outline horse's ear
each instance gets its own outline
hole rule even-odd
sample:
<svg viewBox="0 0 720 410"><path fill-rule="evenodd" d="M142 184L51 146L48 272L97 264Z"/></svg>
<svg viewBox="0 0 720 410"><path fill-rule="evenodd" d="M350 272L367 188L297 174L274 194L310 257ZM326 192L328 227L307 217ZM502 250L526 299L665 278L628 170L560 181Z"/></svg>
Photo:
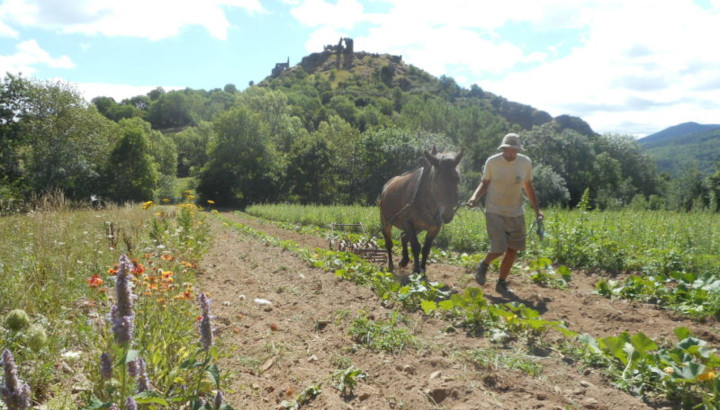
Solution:
<svg viewBox="0 0 720 410"><path fill-rule="evenodd" d="M439 159L433 154L426 151L423 153L425 154L425 158L434 166L438 166L439 164Z"/></svg>
<svg viewBox="0 0 720 410"><path fill-rule="evenodd" d="M455 160L454 160L456 165L459 164L459 163L463 156L465 149L465 147L463 147L460 152L456 155Z"/></svg>

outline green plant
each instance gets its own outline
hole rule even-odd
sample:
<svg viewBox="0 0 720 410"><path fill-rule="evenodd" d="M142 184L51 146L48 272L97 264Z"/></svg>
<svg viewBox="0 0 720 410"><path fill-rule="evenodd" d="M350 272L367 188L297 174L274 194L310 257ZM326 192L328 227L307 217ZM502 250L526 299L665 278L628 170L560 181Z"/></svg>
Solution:
<svg viewBox="0 0 720 410"><path fill-rule="evenodd" d="M311 402L315 398L322 393L322 384L314 384L302 390L294 400L284 400L280 403L279 407L290 410L297 410L302 406Z"/></svg>
<svg viewBox="0 0 720 410"><path fill-rule="evenodd" d="M414 346L416 343L415 339L406 328L400 327L401 316L397 312L393 312L388 321L374 321L369 319L363 312L352 321L349 332L355 342L373 351L382 351L391 353L395 352L399 352L409 346Z"/></svg>
<svg viewBox="0 0 720 410"><path fill-rule="evenodd" d="M595 339L589 336L578 339L585 352L581 356L586 363L590 359L593 365L606 368L614 381L618 386L636 395L655 394L662 394L668 399L679 403L682 408L717 408L717 403L720 398L720 379L716 376L720 366L720 359L715 350L708 347L706 342L692 336L689 330L683 327L674 329L679 342L673 346L663 347L640 332L633 335L624 332L617 336Z"/></svg>
<svg viewBox="0 0 720 410"><path fill-rule="evenodd" d="M563 289L567 288L572 276L570 269L563 265L556 268L553 267L552 262L549 258L539 258L530 261L526 269L532 273L530 277L532 282L546 287Z"/></svg>
<svg viewBox="0 0 720 410"><path fill-rule="evenodd" d="M12 309L7 315L5 319L5 323L7 327L11 330L15 331L19 331L29 326L30 324L30 319L27 313L22 309Z"/></svg>
<svg viewBox="0 0 720 410"><path fill-rule="evenodd" d="M332 379L336 384L334 387L339 390L344 397L351 396L353 393L359 379L367 379L367 374L363 371L352 366L347 368L338 370L332 374Z"/></svg>
<svg viewBox="0 0 720 410"><path fill-rule="evenodd" d="M544 367L536 360L530 357L519 357L519 355L513 354L500 353L495 349L487 349L479 348L472 351L467 355L467 359L478 366L485 368L491 368L493 369L504 368L522 371L532 377L537 377L541 375Z"/></svg>

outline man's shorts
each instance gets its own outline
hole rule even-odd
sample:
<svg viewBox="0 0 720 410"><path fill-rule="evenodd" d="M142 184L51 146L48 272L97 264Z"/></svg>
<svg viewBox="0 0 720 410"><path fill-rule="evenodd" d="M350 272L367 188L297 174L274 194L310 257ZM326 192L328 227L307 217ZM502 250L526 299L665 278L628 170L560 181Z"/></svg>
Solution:
<svg viewBox="0 0 720 410"><path fill-rule="evenodd" d="M486 227L490 245L489 253L504 253L509 248L520 250L524 250L526 238L526 224L524 215L513 217L507 217L491 213L486 213Z"/></svg>

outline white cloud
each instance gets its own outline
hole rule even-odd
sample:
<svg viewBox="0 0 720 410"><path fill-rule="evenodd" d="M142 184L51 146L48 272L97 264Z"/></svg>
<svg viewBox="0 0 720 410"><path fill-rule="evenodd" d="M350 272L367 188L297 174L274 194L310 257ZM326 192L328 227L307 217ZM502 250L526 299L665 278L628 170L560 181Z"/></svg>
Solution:
<svg viewBox="0 0 720 410"><path fill-rule="evenodd" d="M265 12L258 0L136 0L115 1L105 0L80 0L69 2L59 2L55 0L7 0L0 11L8 23L59 31L67 33L81 33L94 35L139 37L157 40L175 36L188 26L202 26L214 37L222 40L226 39L230 23L225 14L226 9L233 8L243 9L250 13Z"/></svg>
<svg viewBox="0 0 720 410"><path fill-rule="evenodd" d="M56 58L52 57L49 53L40 47L36 40L28 40L17 44L16 49L16 53L11 55L0 55L0 72L4 73L8 72L13 73L33 74L36 70L35 66L40 65L46 65L52 68L70 69L76 66L68 56L64 55Z"/></svg>
<svg viewBox="0 0 720 410"><path fill-rule="evenodd" d="M16 38L20 35L19 34L16 30L13 29L9 26L0 21L0 37L5 37Z"/></svg>
<svg viewBox="0 0 720 410"><path fill-rule="evenodd" d="M303 24L311 27L326 26L338 28L350 29L356 24L366 19L362 4L355 0L337 0L336 4L331 4L327 3L323 0L307 0L291 10L291 14L299 21Z"/></svg>
<svg viewBox="0 0 720 410"><path fill-rule="evenodd" d="M624 3L623 8L597 8L588 21L589 34L587 40L576 47L571 54L563 58L551 61L525 72L514 72L499 80L480 85L489 90L498 92L510 99L526 103L548 111L553 115L568 114L580 116L599 132L626 132L636 134L648 134L681 122L692 121L717 123L720 110L719 94L720 76L715 68L720 64L720 47L714 39L719 33L720 17L719 13L700 9L689 2L636 2Z"/></svg>
<svg viewBox="0 0 720 410"><path fill-rule="evenodd" d="M377 0L390 8L384 15L364 13L362 3L354 0L307 0L293 10L293 15L303 24L317 29L307 51L322 49L316 44L336 39L338 32L363 32L354 36L356 49L402 55L405 61L438 76L448 75L467 87L474 83L486 90L549 112L553 115L569 114L583 117L596 131L647 134L684 121L719 123L720 109L720 43L715 40L720 34L720 0L711 0L710 6L702 7L691 0L660 2L652 0L579 0L572 2L561 0L509 0L491 3L472 0L445 0L441 3L412 0ZM556 43L536 43L534 36L551 38L556 32Z"/></svg>

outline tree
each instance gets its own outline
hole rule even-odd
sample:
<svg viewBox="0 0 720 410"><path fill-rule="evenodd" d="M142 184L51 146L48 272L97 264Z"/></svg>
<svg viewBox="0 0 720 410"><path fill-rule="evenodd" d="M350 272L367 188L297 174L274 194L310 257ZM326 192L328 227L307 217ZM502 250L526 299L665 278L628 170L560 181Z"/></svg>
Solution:
<svg viewBox="0 0 720 410"><path fill-rule="evenodd" d="M0 188L0 198L18 196L25 188L22 181L23 173L17 148L22 144L24 137L18 117L27 109L27 90L30 85L28 81L19 76L8 75L3 79L0 91Z"/></svg>
<svg viewBox="0 0 720 410"><path fill-rule="evenodd" d="M198 110L197 103L199 103L192 93L188 93L180 91L172 91L174 92L164 93L151 103L148 115L148 120L152 125L153 129L163 129L183 127L197 124L196 114Z"/></svg>
<svg viewBox="0 0 720 410"><path fill-rule="evenodd" d="M207 151L209 143L212 137L214 132L212 123L202 121L195 127L191 127L171 135L176 145L178 153L177 176L181 178L196 174L206 163L208 159Z"/></svg>
<svg viewBox="0 0 720 410"><path fill-rule="evenodd" d="M153 199L160 178L157 165L151 151L151 146L147 129L139 120L124 120L119 123L121 137L111 153L105 171L105 179L108 183L107 194L117 202L130 201L140 202Z"/></svg>
<svg viewBox="0 0 720 410"><path fill-rule="evenodd" d="M115 124L100 114L94 106L88 108L85 101L73 87L61 82L32 82L27 89L27 104L20 116L21 132L25 135L22 148L18 150L25 165L24 177L30 190L34 192L57 188L63 190L70 198L88 197L99 189L102 167L115 141Z"/></svg>
<svg viewBox="0 0 720 410"><path fill-rule="evenodd" d="M707 185L709 189L710 193L710 210L715 211L720 211L720 162L715 162L716 172L713 174L707 177Z"/></svg>
<svg viewBox="0 0 720 410"><path fill-rule="evenodd" d="M335 155L327 140L321 137L319 133L305 135L306 136L294 141L287 173L287 181L290 185L291 198L303 204L332 204L337 197L337 192L339 175L333 170L333 159Z"/></svg>
<svg viewBox="0 0 720 410"><path fill-rule="evenodd" d="M218 117L214 122L215 135L211 143L207 163L200 173L197 190L202 200L214 200L218 205L244 207L250 204L276 200L280 195L278 188L282 167L277 154L258 115L251 112L246 105L238 105Z"/></svg>
<svg viewBox="0 0 720 410"><path fill-rule="evenodd" d="M697 163L692 162L690 168L684 170L674 179L670 183L669 191L667 195L670 209L681 211L690 211L699 206L708 205L708 189L705 184L705 176L697 169Z"/></svg>
<svg viewBox="0 0 720 410"><path fill-rule="evenodd" d="M541 207L546 207L553 205L567 206L570 199L570 194L566 187L565 180L549 166L540 164L533 167L533 185L537 194Z"/></svg>

